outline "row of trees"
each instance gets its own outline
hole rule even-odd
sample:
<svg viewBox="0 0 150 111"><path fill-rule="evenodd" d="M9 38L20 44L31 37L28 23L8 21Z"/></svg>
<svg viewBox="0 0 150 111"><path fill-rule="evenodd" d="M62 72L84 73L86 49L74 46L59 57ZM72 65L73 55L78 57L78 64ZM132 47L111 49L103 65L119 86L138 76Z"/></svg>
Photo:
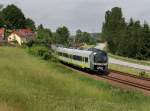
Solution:
<svg viewBox="0 0 150 111"><path fill-rule="evenodd" d="M129 22L129 23L125 21L125 17L124 19L121 9L122 8L114 7L111 11L107 11L105 17L105 22L103 23L102 34L103 39L107 41L108 42L108 46L111 53L123 56L130 57L138 59L150 59L150 32L149 25L145 22L142 26L140 22L141 21L136 21L131 18Z"/></svg>
<svg viewBox="0 0 150 111"><path fill-rule="evenodd" d="M51 30L47 28L44 28L43 25L39 25L37 29L37 42L41 42L47 44L60 44L66 46L79 46L83 44L84 43L92 45L90 44L96 44L96 39L93 37L92 37L90 33L86 32L82 32L81 30L77 30L76 33L76 35L72 37L70 34L70 32L66 26L58 27L60 28L56 29L56 32L51 32Z"/></svg>
<svg viewBox="0 0 150 111"><path fill-rule="evenodd" d="M3 5L0 5L0 28L5 28L11 30L16 29L27 28L31 29L36 32L37 32L37 40L35 41L48 44L52 43L65 45L65 46L73 44L78 44L85 43L90 44L95 43L94 38L93 40L90 34L86 32L82 32L81 30L78 30L75 36L75 38L71 38L70 35L70 33L67 27L63 26L58 28L55 33L52 33L50 29L46 28L43 27L43 25L39 25L36 29L35 23L32 19L28 18L26 18L22 11L16 6L12 4L13 5L8 5L7 7L3 8Z"/></svg>
<svg viewBox="0 0 150 111"><path fill-rule="evenodd" d="M91 34L87 32L82 32L80 29L76 31L75 40L76 45L79 45L83 43L92 44L96 44L96 39L94 37L93 38Z"/></svg>
<svg viewBox="0 0 150 111"><path fill-rule="evenodd" d="M65 46L79 46L83 44L84 43L92 45L90 44L96 44L96 39L93 37L92 37L90 33L86 32L82 32L81 30L77 30L76 33L76 35L72 37L71 36L69 31L67 27L63 26L58 28L56 31L57 32L52 33L50 29L44 28L43 25L39 25L37 29L37 41L38 41L48 44L61 44Z"/></svg>

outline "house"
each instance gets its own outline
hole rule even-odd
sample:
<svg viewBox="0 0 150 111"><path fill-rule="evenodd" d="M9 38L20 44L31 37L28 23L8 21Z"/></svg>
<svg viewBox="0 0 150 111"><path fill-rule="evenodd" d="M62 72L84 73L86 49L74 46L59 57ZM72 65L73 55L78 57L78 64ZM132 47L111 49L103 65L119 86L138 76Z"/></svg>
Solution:
<svg viewBox="0 0 150 111"><path fill-rule="evenodd" d="M6 29L2 28L0 30L0 42L3 42L4 40L4 36L5 30Z"/></svg>
<svg viewBox="0 0 150 111"><path fill-rule="evenodd" d="M15 30L8 36L8 40L9 44L11 42L16 42L20 45L23 45L21 44L26 43L32 40L34 40L35 36L35 33L29 29L17 29L19 30Z"/></svg>

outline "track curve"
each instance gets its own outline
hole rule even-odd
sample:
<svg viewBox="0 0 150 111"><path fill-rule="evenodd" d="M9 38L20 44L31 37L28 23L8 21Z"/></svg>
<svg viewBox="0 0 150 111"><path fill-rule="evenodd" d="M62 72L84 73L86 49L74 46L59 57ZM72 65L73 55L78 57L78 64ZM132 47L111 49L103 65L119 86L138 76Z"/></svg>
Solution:
<svg viewBox="0 0 150 111"><path fill-rule="evenodd" d="M128 85L142 89L148 91L150 91L150 86L145 84L141 84L134 81L135 82L132 82L128 80L124 80L116 77L110 76L100 76L100 77L111 80L117 82L127 85Z"/></svg>
<svg viewBox="0 0 150 111"><path fill-rule="evenodd" d="M102 79L109 80L113 82L120 83L124 85L129 86L140 89L141 91L145 90L143 91L148 92L149 95L150 93L150 78L138 77L140 76L132 75L127 73L123 73L118 71L110 70L110 73L107 75L102 75L95 73L97 72L92 72L86 71L77 67L73 66L63 63L66 67L73 69L73 70L81 72L91 77L92 78L100 79L100 80Z"/></svg>

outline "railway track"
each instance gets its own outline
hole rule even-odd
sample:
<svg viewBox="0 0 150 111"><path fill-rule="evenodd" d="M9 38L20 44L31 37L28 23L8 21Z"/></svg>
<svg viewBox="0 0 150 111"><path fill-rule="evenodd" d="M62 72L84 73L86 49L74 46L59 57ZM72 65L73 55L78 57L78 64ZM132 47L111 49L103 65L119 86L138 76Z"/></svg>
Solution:
<svg viewBox="0 0 150 111"><path fill-rule="evenodd" d="M101 75L91 72L93 73L85 71L84 71L74 66L69 66L71 65L63 64L66 66L72 69L77 71L82 72L90 76L91 77L99 79L103 78L103 79L112 81L113 82L120 83L124 85L131 86L135 88L139 88L138 89L150 92L150 78L139 77L139 76L129 74L123 73L118 71L110 70L110 74L108 75Z"/></svg>
<svg viewBox="0 0 150 111"><path fill-rule="evenodd" d="M118 71L112 70L109 71L115 73L126 76L129 76L134 78L141 79L146 81L150 81L150 78L142 77L135 75L131 74Z"/></svg>
<svg viewBox="0 0 150 111"><path fill-rule="evenodd" d="M117 71L111 70L109 75L98 76L103 78L105 79L113 81L119 83L130 86L140 89L147 91L150 91L150 79L148 78L141 77L134 75L124 73Z"/></svg>
<svg viewBox="0 0 150 111"><path fill-rule="evenodd" d="M142 89L148 91L150 91L150 86L148 85L141 84L134 81L132 82L128 80L124 80L116 77L111 76L107 75L109 76L100 76L100 77L110 80L120 83L131 86Z"/></svg>
<svg viewBox="0 0 150 111"><path fill-rule="evenodd" d="M105 78L105 79L117 82L123 84L130 86L134 86L133 87L141 89L146 91L150 91L150 78L141 77L134 75L123 73L118 71L110 70L110 74L108 75L98 76L104 78Z"/></svg>

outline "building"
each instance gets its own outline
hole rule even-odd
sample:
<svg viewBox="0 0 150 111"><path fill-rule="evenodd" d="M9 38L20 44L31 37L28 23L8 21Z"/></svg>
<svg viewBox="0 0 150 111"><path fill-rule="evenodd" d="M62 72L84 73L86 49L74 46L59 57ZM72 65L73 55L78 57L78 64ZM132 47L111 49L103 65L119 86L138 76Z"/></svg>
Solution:
<svg viewBox="0 0 150 111"><path fill-rule="evenodd" d="M35 36L35 33L29 29L19 29L14 31L8 36L8 40L9 44L11 42L16 42L20 45L23 45L21 44L26 43L32 40L34 40Z"/></svg>
<svg viewBox="0 0 150 111"><path fill-rule="evenodd" d="M0 31L0 42L3 42L4 40L5 29L3 28L1 28Z"/></svg>

